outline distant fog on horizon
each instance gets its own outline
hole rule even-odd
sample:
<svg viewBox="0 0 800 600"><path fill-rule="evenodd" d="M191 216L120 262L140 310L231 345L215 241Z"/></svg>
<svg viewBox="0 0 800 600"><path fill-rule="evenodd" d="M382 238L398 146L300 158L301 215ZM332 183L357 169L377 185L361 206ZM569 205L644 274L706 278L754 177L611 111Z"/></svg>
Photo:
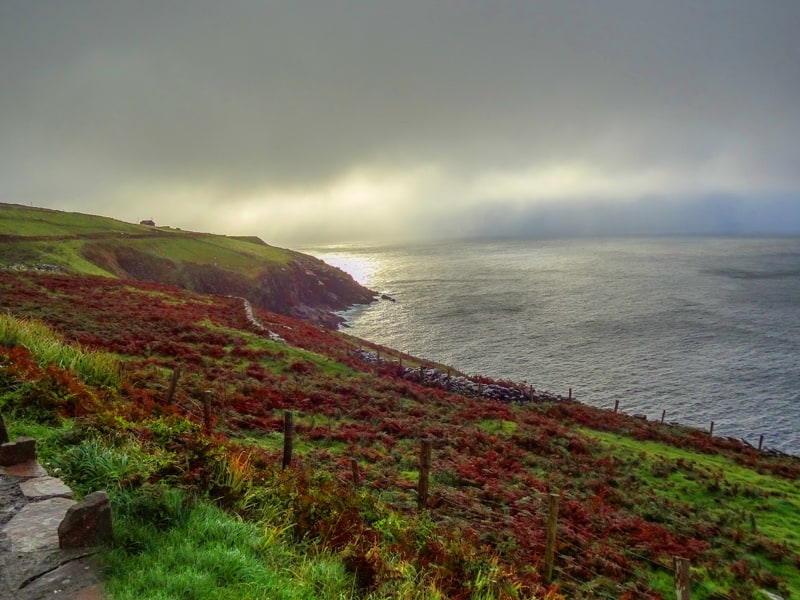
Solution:
<svg viewBox="0 0 800 600"><path fill-rule="evenodd" d="M432 232L426 230L397 237L333 239L309 230L307 237L296 240L294 244L300 248L327 245L341 245L369 243L383 244L400 244L475 239L527 239L607 237L732 236L763 237L800 235L800 206L793 199L781 198L752 203L722 198L710 198L705 200L622 203L571 203L561 206L555 205L538 209L520 210L509 207L494 207L481 211L476 219L468 219L455 213L448 218L436 222L436 230ZM266 233L261 236L271 243Z"/></svg>
<svg viewBox="0 0 800 600"><path fill-rule="evenodd" d="M571 203L561 206L555 205L534 210L522 211L502 208L483 211L477 223L471 227L459 227L449 223L444 224L438 234L452 233L457 238L459 232L470 232L475 237L511 238L612 236L727 235L769 236L776 235L800 235L800 205L791 198L768 199L757 202L748 202L727 198L708 198L694 201L670 201L623 203Z"/></svg>

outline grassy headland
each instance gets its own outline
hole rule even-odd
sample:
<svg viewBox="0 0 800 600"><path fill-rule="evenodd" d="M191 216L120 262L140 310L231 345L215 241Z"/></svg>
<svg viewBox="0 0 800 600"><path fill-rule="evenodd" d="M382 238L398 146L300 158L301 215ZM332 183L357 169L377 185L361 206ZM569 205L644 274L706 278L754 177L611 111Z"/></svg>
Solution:
<svg viewBox="0 0 800 600"><path fill-rule="evenodd" d="M311 319L330 325L337 321L330 313L357 303L371 302L374 295L354 281L349 275L310 256L289 250L273 247L254 237L232 237L127 223L108 218L0 203L0 268L101 276L164 283L200 292L241 296L263 308Z"/></svg>

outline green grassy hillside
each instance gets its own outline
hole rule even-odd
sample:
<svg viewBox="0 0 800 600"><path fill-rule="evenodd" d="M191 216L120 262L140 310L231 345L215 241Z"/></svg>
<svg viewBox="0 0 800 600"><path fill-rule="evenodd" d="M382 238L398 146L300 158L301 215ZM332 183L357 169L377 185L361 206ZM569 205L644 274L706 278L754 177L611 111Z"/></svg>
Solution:
<svg viewBox="0 0 800 600"><path fill-rule="evenodd" d="M122 233L131 234L147 233L149 228L144 226L131 224L105 217L11 204L0 203L0 236L50 236L54 237L73 236L84 236L94 234Z"/></svg>
<svg viewBox="0 0 800 600"><path fill-rule="evenodd" d="M352 305L372 301L373 294L359 285L348 275L310 256L271 246L256 237L233 237L130 224L104 217L0 203L0 268L19 270L41 270L167 283L196 291L243 296L258 306L331 324L337 322L330 313Z"/></svg>
<svg viewBox="0 0 800 600"><path fill-rule="evenodd" d="M692 599L766 599L764 592L800 598L800 459L761 452L737 441L563 401L511 404L452 393L432 380L416 381L408 375L427 362L256 308L261 329L249 322L240 299L197 294L165 285L56 273L0 271L0 309L10 315L0 322L0 407L15 435L32 434L40 438L44 464L84 494L103 487L112 495L118 539L105 555L111 598L377 598L438 599L673 598L672 559L679 555L692 561ZM559 495L553 583L544 580L549 494ZM431 441L430 493L424 509L417 507L421 440ZM295 417L294 455L288 468L281 469L285 412ZM51 330L29 323L31 318L48 324ZM368 359L378 349L382 361Z"/></svg>
<svg viewBox="0 0 800 600"><path fill-rule="evenodd" d="M167 227L153 227L128 223L105 217L0 203L0 260L6 264L17 264L32 267L43 264L55 265L68 272L117 276L113 269L107 270L86 260L87 256L102 254L97 249L133 248L142 253L176 262L188 262L214 265L226 270L254 277L269 267L286 265L293 256L291 251L270 246L255 238L233 238L224 236L181 231Z"/></svg>

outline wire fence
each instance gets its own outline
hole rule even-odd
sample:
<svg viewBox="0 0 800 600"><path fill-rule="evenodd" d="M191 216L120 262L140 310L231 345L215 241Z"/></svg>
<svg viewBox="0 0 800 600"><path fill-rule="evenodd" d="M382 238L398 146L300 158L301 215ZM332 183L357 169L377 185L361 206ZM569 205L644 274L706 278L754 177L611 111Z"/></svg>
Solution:
<svg viewBox="0 0 800 600"><path fill-rule="evenodd" d="M561 530L557 528L557 521L549 511L547 499L551 494L534 489L526 490L526 500L513 502L464 496L454 493L445 486L437 486L435 496L436 502L475 522L491 521L493 525L513 531L523 521L547 523L552 520L554 529L552 539L548 539L543 567L548 581L552 579L567 582L576 589L591 593L593 598L618 598L631 583L646 585L645 577L626 562L608 560L595 552L591 561L586 560L587 545L577 543L576 539L600 541L593 532L569 520ZM200 402L190 398L191 405L177 404L186 414L203 423L204 433L211 433L213 426L212 394L208 391ZM431 463L421 458L419 466L419 479L417 487L418 510L429 510ZM284 428L284 445L283 468L291 465L294 434L291 412L287 411ZM625 549L622 557L643 564L653 570L671 570L670 566L630 549ZM433 377L420 367L419 374L420 383L450 389L453 380L450 372ZM353 465L351 478L336 476L341 483L358 487L364 483L357 466ZM430 454L430 441L423 439L420 443L420 458ZM234 415L226 415L226 420L248 427L251 423ZM168 397L172 399L179 375L179 371L170 381ZM558 499L579 502L585 500L566 493L559 493ZM552 398L561 401L573 401L571 389L568 397L556 396ZM483 384L476 384L477 395L484 396ZM528 391L530 400L538 399L532 386ZM515 387L522 394L526 393L524 386ZM574 559L575 555L583 557L579 564ZM376 354L376 362L379 366L382 359ZM676 570L676 589L679 589L677 575ZM552 400L548 391L546 400ZM403 364L400 358L398 366Z"/></svg>

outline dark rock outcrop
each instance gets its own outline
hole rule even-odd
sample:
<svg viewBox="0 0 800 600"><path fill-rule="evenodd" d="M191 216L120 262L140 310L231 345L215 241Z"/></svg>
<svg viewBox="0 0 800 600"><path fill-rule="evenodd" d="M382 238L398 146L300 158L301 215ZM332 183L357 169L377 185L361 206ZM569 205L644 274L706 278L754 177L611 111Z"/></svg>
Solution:
<svg viewBox="0 0 800 600"><path fill-rule="evenodd" d="M31 438L22 437L13 442L8 442L0 445L0 466L9 466L34 460L36 459L36 444L35 440Z"/></svg>
<svg viewBox="0 0 800 600"><path fill-rule="evenodd" d="M315 258L297 253L288 263L278 271L266 271L259 276L255 293L251 299L255 305L266 309L317 322L333 328L344 320L331 313L345 309L356 304L366 304L375 300L376 294L355 282L350 275Z"/></svg>
<svg viewBox="0 0 800 600"><path fill-rule="evenodd" d="M58 527L59 547L64 548L76 548L93 546L109 542L113 539L112 517L109 497L105 491L99 491L88 495L81 501L71 506Z"/></svg>
<svg viewBox="0 0 800 600"><path fill-rule="evenodd" d="M4 444L10 441L5 423L2 414L0 414L0 444Z"/></svg>

